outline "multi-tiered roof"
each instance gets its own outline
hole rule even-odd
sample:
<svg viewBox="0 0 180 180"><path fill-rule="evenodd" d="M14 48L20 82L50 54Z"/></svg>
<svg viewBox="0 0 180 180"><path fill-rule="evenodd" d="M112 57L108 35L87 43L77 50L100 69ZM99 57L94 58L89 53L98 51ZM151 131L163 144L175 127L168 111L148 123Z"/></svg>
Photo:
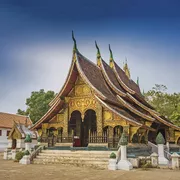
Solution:
<svg viewBox="0 0 180 180"><path fill-rule="evenodd" d="M64 97L68 96L74 85L79 75L81 76L85 83L91 87L94 96L99 103L117 115L128 121L132 125L148 128L143 122L143 120L147 121L160 123L168 126L176 130L180 130L180 128L169 121L163 117L157 112L154 109L151 105L147 103L140 91L139 85L130 79L130 74L127 63L125 65L123 70L119 67L115 61L114 61L112 52L109 46L110 54L110 61L109 65L102 59L99 48L96 43L97 53L97 64L95 64L82 55L78 50L76 46L76 42L73 36L74 43L73 56L72 61L68 75L66 80L61 90L52 101L49 106L51 106L49 110L32 128L39 128L42 122L47 122L55 116L63 107L64 101Z"/></svg>

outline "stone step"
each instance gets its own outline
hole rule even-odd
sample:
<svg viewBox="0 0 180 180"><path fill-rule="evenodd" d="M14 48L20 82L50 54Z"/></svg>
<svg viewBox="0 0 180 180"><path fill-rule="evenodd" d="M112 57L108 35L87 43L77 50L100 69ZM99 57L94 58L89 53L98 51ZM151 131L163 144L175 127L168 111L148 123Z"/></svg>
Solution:
<svg viewBox="0 0 180 180"><path fill-rule="evenodd" d="M79 166L83 167L83 166L95 168L106 169L108 164L109 156L111 152L101 151L79 151L61 150L43 150L33 161L34 164L61 164L68 165Z"/></svg>
<svg viewBox="0 0 180 180"><path fill-rule="evenodd" d="M83 157L91 157L94 158L92 157L97 158L109 158L110 154L73 154L69 153L65 154L54 153L56 154L50 153L40 153L39 156L43 156L46 157L44 156L51 157L80 157L78 158Z"/></svg>
<svg viewBox="0 0 180 180"><path fill-rule="evenodd" d="M61 164L68 166L72 166L83 167L87 167L97 169L107 169L108 165L109 164L98 164L100 163L96 164L91 164L93 163L89 164L85 163L85 164L81 162L82 163L77 163L71 162L73 163L69 162L56 162L44 161L40 161L36 159L34 159L33 163L35 164L39 164L43 165L48 164L58 164L56 165Z"/></svg>
<svg viewBox="0 0 180 180"><path fill-rule="evenodd" d="M41 154L39 155L35 158L40 159L51 159L66 160L79 160L94 161L107 161L110 159L108 157L104 158L105 157L99 158L101 157L73 157L75 156L70 157L56 156L42 156Z"/></svg>
<svg viewBox="0 0 180 180"><path fill-rule="evenodd" d="M37 159L33 159L36 161L45 162L51 162L60 163L64 164L63 163L67 164L72 163L78 163L82 164L80 163L87 164L108 164L108 160L100 160L96 161L98 160L94 160L88 161L90 160L75 159L63 159L51 158L41 159L35 158Z"/></svg>
<svg viewBox="0 0 180 180"><path fill-rule="evenodd" d="M61 154L112 154L110 153L114 151L79 151L81 150L77 151L63 150L42 150L42 153L46 153Z"/></svg>

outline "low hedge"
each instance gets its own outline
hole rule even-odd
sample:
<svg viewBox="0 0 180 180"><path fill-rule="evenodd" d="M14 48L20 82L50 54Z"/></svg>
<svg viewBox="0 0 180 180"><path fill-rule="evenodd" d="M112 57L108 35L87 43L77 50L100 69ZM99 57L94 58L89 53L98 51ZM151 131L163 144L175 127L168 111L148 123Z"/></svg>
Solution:
<svg viewBox="0 0 180 180"><path fill-rule="evenodd" d="M24 152L20 151L16 153L15 159L16 161L20 161L23 157L24 156Z"/></svg>

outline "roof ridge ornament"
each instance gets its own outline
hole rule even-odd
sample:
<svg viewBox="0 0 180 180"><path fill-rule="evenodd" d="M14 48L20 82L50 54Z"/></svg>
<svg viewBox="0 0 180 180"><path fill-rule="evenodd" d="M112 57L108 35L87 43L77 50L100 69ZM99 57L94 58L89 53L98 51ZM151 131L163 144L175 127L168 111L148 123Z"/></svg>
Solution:
<svg viewBox="0 0 180 180"><path fill-rule="evenodd" d="M74 32L72 30L72 38L74 42L74 45L73 50L77 50L77 46L76 41L74 36Z"/></svg>
<svg viewBox="0 0 180 180"><path fill-rule="evenodd" d="M139 77L137 77L137 84L139 87Z"/></svg>
<svg viewBox="0 0 180 180"><path fill-rule="evenodd" d="M125 57L125 61L123 69L127 77L130 79L130 70L127 63L127 57Z"/></svg>
<svg viewBox="0 0 180 180"><path fill-rule="evenodd" d="M77 46L76 41L75 39L73 29L72 31L72 38L74 42L73 51L73 60L75 63L76 59L76 55L75 54L77 50Z"/></svg>
<svg viewBox="0 0 180 180"><path fill-rule="evenodd" d="M114 63L113 54L109 43L110 58L110 62L109 63L111 68L115 67L114 66L114 64L113 61Z"/></svg>
<svg viewBox="0 0 180 180"><path fill-rule="evenodd" d="M98 46L96 41L95 40L95 44L97 51L97 64L99 67L101 63L100 58L101 60L101 54Z"/></svg>

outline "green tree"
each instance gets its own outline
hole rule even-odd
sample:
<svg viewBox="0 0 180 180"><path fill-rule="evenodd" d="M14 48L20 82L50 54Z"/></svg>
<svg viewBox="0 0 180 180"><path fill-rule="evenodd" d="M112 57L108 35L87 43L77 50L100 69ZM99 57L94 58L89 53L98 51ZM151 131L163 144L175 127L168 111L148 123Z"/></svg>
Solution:
<svg viewBox="0 0 180 180"><path fill-rule="evenodd" d="M41 91L33 91L31 94L30 98L27 98L26 101L27 109L26 111L19 109L17 110L17 114L25 115L29 115L33 123L37 122L48 110L49 109L49 105L48 105L53 98L55 97L55 93L53 91L49 91L45 92L44 89L39 90Z"/></svg>
<svg viewBox="0 0 180 180"><path fill-rule="evenodd" d="M166 92L167 88L166 86L162 85L155 84L155 87L154 87L146 93L144 93L145 98L160 114L164 116L170 120L175 124L179 126L180 126L180 93L176 93L170 94Z"/></svg>

